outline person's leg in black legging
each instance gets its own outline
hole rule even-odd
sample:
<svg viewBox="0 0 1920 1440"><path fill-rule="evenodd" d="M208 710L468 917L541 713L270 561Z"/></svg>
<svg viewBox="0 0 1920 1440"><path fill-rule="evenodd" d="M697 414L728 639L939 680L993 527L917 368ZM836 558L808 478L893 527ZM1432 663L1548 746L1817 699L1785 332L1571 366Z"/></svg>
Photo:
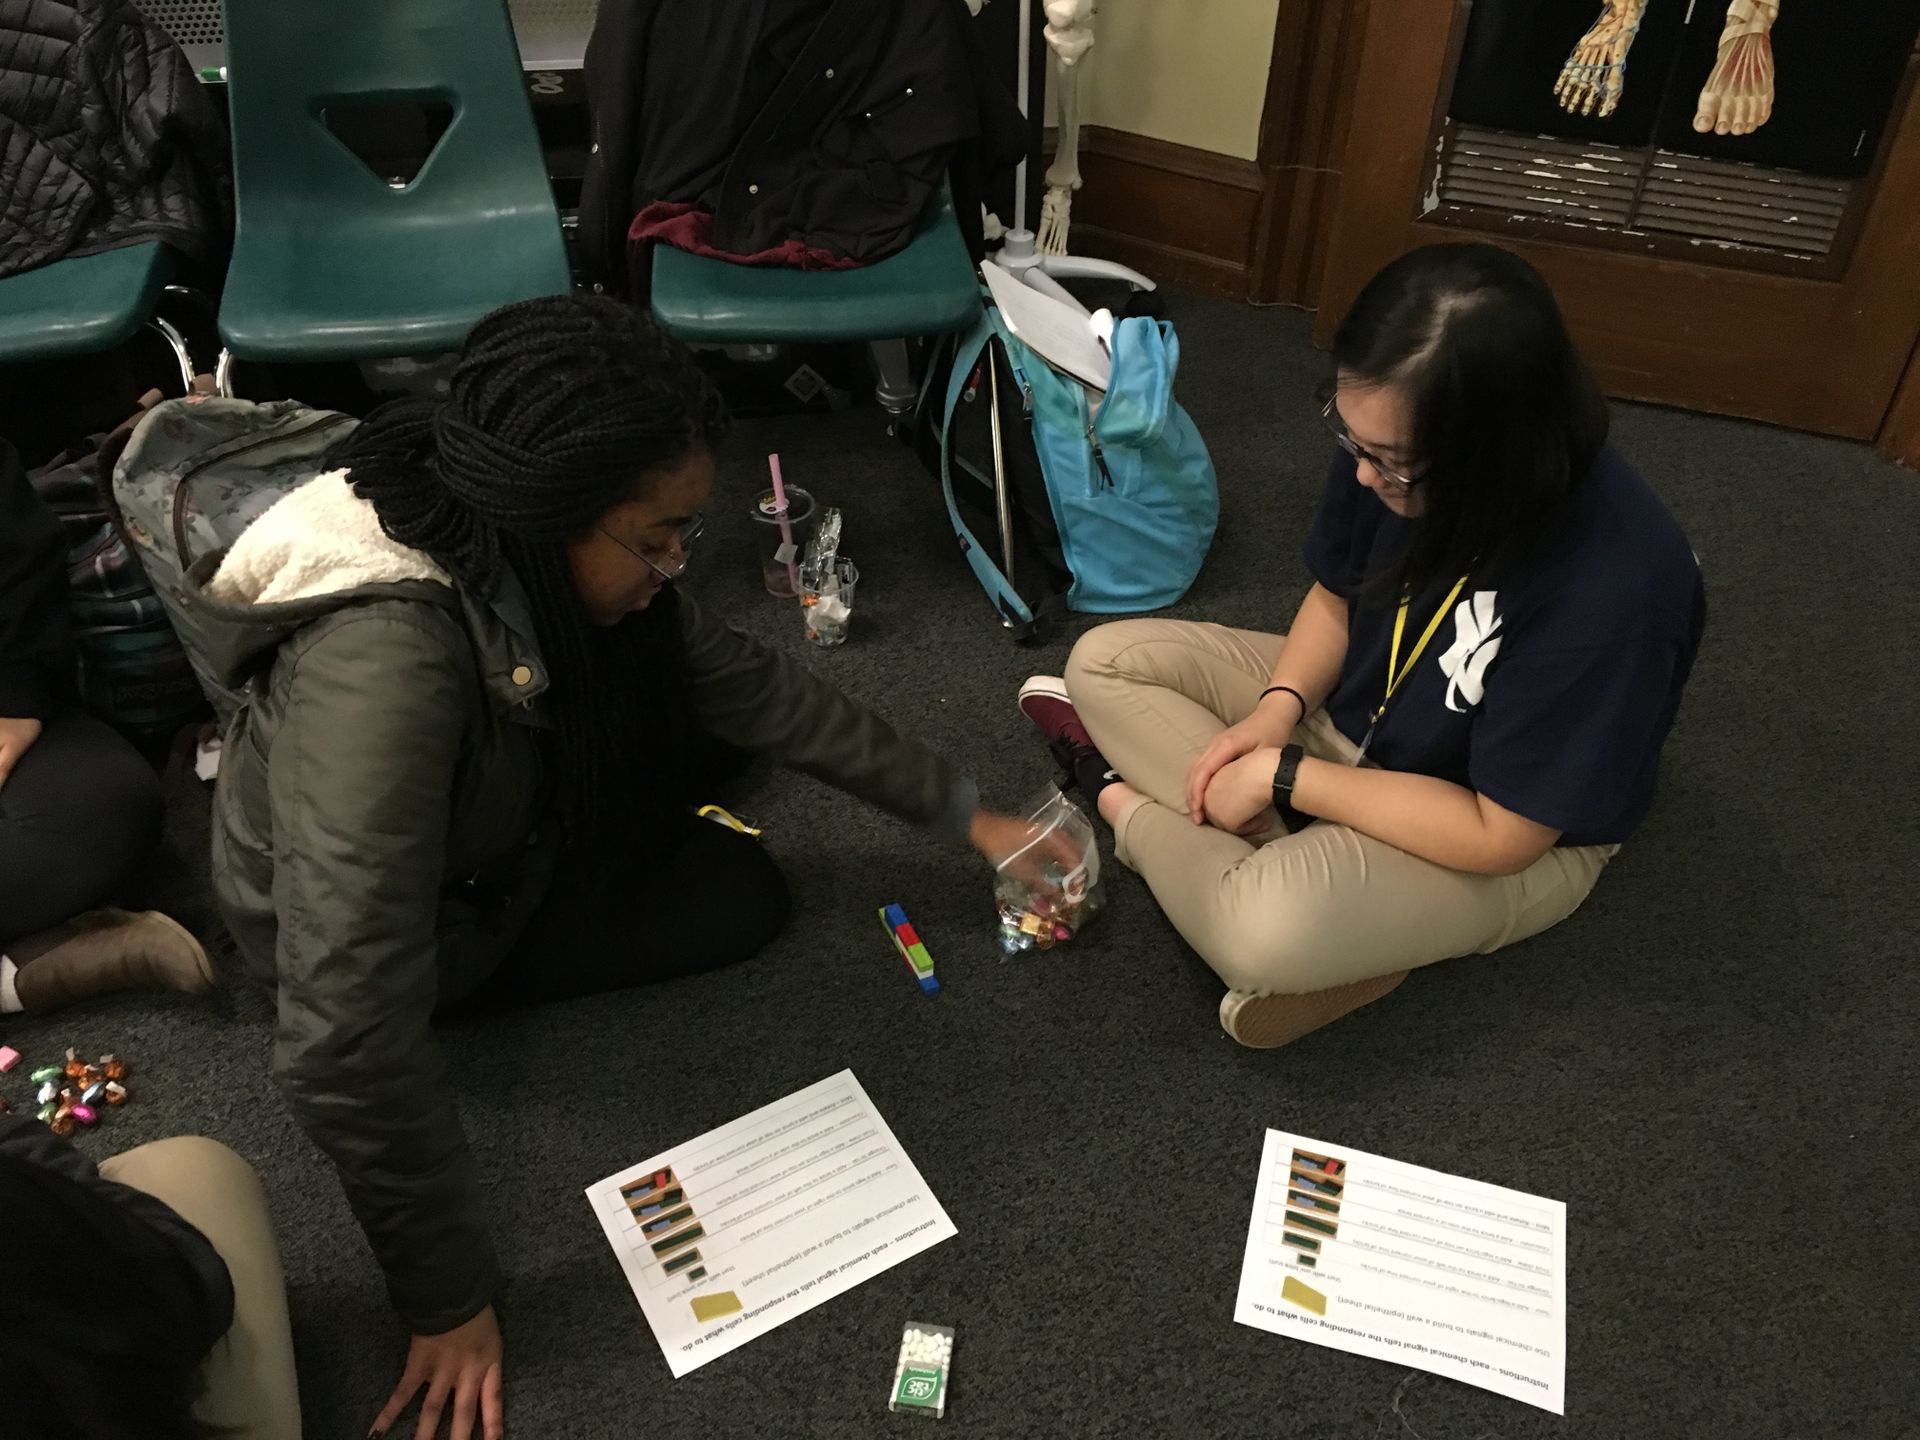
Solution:
<svg viewBox="0 0 1920 1440"><path fill-rule="evenodd" d="M70 710L50 720L0 788L0 1009L45 1013L89 996L125 988L204 989L213 977L204 951L185 931L164 916L101 910L157 844L164 804L159 779L133 747L112 729L82 711Z"/></svg>
<svg viewBox="0 0 1920 1440"><path fill-rule="evenodd" d="M163 805L159 779L131 745L108 726L82 711L70 710L50 720L0 790L0 944L42 930L109 900L158 842Z"/></svg>
<svg viewBox="0 0 1920 1440"><path fill-rule="evenodd" d="M771 941L785 925L792 901L783 875L758 841L715 822L690 818L679 830L669 851L644 874L595 882L580 867L564 866L549 896L527 926L507 961L471 999L474 1006L514 1005L582 996L714 969L747 959Z"/></svg>

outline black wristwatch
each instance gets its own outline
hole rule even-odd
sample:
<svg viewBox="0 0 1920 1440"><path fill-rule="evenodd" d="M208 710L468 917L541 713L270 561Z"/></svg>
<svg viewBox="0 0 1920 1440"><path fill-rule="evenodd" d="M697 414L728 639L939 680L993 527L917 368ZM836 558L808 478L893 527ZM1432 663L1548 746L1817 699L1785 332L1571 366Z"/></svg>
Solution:
<svg viewBox="0 0 1920 1440"><path fill-rule="evenodd" d="M1304 757L1304 749L1299 743L1291 743L1282 748L1272 784L1273 803L1283 816L1291 809L1291 798L1300 762Z"/></svg>

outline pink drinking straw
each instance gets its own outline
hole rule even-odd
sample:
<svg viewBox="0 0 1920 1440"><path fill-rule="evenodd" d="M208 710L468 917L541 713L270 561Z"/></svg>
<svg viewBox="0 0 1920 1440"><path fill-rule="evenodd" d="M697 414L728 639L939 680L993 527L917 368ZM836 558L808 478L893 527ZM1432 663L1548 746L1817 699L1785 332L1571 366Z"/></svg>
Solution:
<svg viewBox="0 0 1920 1440"><path fill-rule="evenodd" d="M798 565L792 556L793 536L779 455L770 453L768 462L776 504L775 512L778 522L783 545L789 549L789 558L787 562L790 584L795 595L799 593Z"/></svg>

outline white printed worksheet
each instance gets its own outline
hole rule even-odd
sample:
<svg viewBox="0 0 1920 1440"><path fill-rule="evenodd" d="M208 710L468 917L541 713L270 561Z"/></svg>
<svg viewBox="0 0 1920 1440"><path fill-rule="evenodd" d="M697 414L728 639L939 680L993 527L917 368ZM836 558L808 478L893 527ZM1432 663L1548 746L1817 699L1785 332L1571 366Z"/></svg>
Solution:
<svg viewBox="0 0 1920 1440"><path fill-rule="evenodd" d="M956 1233L955 1227L850 1070L842 1072L592 1185L585 1192L676 1379Z"/></svg>
<svg viewBox="0 0 1920 1440"><path fill-rule="evenodd" d="M1235 1312L1237 1323L1447 1376L1563 1414L1565 1366L1565 1204L1269 1129L1265 1141Z"/></svg>

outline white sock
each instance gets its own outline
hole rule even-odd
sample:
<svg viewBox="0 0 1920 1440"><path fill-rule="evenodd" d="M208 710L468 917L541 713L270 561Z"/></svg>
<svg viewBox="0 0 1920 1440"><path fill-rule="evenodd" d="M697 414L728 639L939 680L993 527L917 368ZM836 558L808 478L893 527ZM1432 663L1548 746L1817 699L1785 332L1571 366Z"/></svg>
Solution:
<svg viewBox="0 0 1920 1440"><path fill-rule="evenodd" d="M23 1012L24 1008L17 995L15 985L17 966L10 958L0 954L0 1014L17 1013Z"/></svg>

